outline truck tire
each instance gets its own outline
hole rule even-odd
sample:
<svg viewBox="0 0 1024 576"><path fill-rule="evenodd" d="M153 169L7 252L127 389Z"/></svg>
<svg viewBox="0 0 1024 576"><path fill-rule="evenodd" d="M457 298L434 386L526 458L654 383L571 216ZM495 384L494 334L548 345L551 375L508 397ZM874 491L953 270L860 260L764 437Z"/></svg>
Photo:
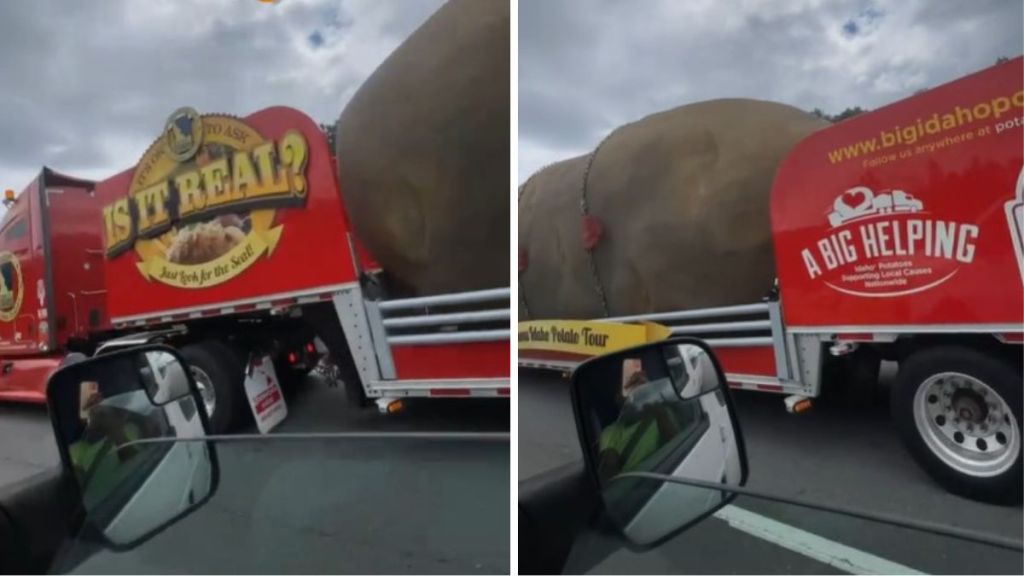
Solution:
<svg viewBox="0 0 1024 576"><path fill-rule="evenodd" d="M974 349L958 346L942 346L913 353L901 364L896 383L892 390L892 416L910 452L921 466L940 484L952 493L987 502L1006 504L1020 503L1022 496L1022 451L1021 428L1022 381L1020 372L1004 361Z"/></svg>
<svg viewBox="0 0 1024 576"><path fill-rule="evenodd" d="M188 362L205 403L210 417L211 433L220 434L232 431L238 422L239 411L243 402L244 368L240 365L236 353L227 345L217 341L205 341L200 343L187 345L181 349L181 353Z"/></svg>

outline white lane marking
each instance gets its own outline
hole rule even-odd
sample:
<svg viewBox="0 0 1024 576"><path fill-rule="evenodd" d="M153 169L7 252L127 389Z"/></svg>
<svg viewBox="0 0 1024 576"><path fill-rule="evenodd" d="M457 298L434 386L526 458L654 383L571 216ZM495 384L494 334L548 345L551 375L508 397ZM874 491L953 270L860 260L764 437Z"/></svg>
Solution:
<svg viewBox="0 0 1024 576"><path fill-rule="evenodd" d="M731 527L826 564L853 574L925 574L914 569L822 537L806 531L738 507L727 505L713 515L728 523Z"/></svg>

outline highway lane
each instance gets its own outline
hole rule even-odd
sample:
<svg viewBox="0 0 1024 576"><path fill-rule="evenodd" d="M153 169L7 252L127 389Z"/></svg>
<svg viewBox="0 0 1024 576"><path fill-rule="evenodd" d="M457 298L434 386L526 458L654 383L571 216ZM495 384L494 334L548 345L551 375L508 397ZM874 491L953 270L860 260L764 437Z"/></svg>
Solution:
<svg viewBox="0 0 1024 576"><path fill-rule="evenodd" d="M77 568L83 572L132 573L202 572L213 573L335 573L499 573L509 571L509 517L508 512L510 445L507 441L417 441L411 440L358 440L272 441L218 444L222 484L206 506L134 550L124 553L101 552ZM329 387L317 378L311 378L289 394L289 418L275 431L294 432L355 431L427 431L506 432L510 429L507 400L423 400L408 403L405 412L389 416L378 415L374 408L353 411L347 406L342 389ZM19 480L57 463L58 457L44 407L1 405L0 414L0 468L4 484ZM73 556L76 547L69 544L64 553Z"/></svg>
<svg viewBox="0 0 1024 576"><path fill-rule="evenodd" d="M750 466L749 486L819 502L833 502L1018 538L1022 537L1022 507L1002 507L975 502L946 493L916 466L904 449L888 419L884 388L879 395L881 402L860 401L853 406L836 401L820 403L808 413L797 416L786 414L779 395L735 393ZM735 505L853 548L927 573L1019 573L1023 567L1020 554L831 514L740 497ZM726 527L723 521L709 519L708 524L693 530L646 554L618 552L593 570L610 573L639 565L653 572L687 571L717 573L793 573L836 572L829 566L771 545L772 555L747 551L763 551L765 543ZM580 457L566 380L548 373L521 370L519 381L519 480ZM718 541L723 531L729 532L734 553L726 554ZM716 558L709 550L723 550L723 555Z"/></svg>
<svg viewBox="0 0 1024 576"><path fill-rule="evenodd" d="M8 404L0 403L0 486L5 486L37 473L59 462L59 455L53 437L52 426L48 418L45 406L25 404Z"/></svg>
<svg viewBox="0 0 1024 576"><path fill-rule="evenodd" d="M467 399L413 400L406 403L406 409L398 414L383 417L372 407L352 411L347 407L341 388L328 387L320 378L312 377L288 394L289 416L277 430L285 432L400 431L508 432L510 419L507 401ZM0 486L5 486L55 465L59 458L45 406L28 404L0 403ZM254 424L241 432L256 432Z"/></svg>
<svg viewBox="0 0 1024 576"><path fill-rule="evenodd" d="M434 573L485 574L509 571L508 442L337 439L278 442L270 438L254 443L221 443L216 446L220 463L220 485L215 495L194 513L133 550L122 553L102 551L74 569L74 573Z"/></svg>

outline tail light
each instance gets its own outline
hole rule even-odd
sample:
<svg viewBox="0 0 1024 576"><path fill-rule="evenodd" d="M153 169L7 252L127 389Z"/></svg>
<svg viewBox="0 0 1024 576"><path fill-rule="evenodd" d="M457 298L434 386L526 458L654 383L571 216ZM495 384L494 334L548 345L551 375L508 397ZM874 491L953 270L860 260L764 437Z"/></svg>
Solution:
<svg viewBox="0 0 1024 576"><path fill-rule="evenodd" d="M290 352L288 355L288 362L291 364L295 364L297 361L297 356L294 352Z"/></svg>
<svg viewBox="0 0 1024 576"><path fill-rule="evenodd" d="M315 352L315 348L314 344L311 342L306 344L305 348L307 352L311 354Z"/></svg>

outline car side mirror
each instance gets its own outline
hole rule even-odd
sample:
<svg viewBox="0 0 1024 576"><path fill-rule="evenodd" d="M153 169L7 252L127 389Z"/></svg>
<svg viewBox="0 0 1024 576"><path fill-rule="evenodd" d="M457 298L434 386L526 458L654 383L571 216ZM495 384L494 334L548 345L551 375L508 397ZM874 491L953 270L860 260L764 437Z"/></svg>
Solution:
<svg viewBox="0 0 1024 576"><path fill-rule="evenodd" d="M597 485L602 500L604 516L633 544L640 547L659 543L721 508L736 496L726 488L746 484L747 464L742 440L725 377L711 349L701 341L690 338L674 338L598 357L580 365L572 375L571 389L575 417L588 471ZM644 474L658 474L670 477L722 484L722 490L677 483Z"/></svg>
<svg viewBox="0 0 1024 576"><path fill-rule="evenodd" d="M185 361L174 349L160 345L148 345L103 355L65 366L51 376L47 386L47 402L64 469L75 478L85 515L85 529L97 532L114 549L131 548L203 505L217 489L219 469L214 447L208 442L194 440L206 436L210 426L199 393Z"/></svg>

